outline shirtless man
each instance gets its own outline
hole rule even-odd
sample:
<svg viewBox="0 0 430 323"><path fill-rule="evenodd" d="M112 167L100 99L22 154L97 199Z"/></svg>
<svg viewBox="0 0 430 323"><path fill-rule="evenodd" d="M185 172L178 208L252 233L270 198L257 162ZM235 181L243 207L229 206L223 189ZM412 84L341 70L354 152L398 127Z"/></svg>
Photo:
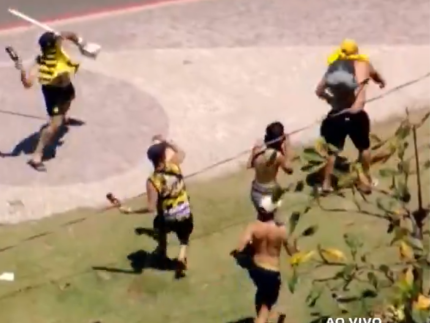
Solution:
<svg viewBox="0 0 430 323"><path fill-rule="evenodd" d="M320 129L321 135L327 143L335 147L337 151L331 151L328 161L324 170L324 179L321 189L322 193L328 193L332 191L331 175L333 171L337 154L343 149L346 138L348 135L359 152L359 159L362 165L364 176L361 180L365 191L370 191L373 183L369 172L371 159L370 152L370 120L364 109L365 105L367 88L370 80L378 84L382 90L385 86L385 81L381 75L372 65L366 56L359 53L358 45L352 40L347 39L342 42L340 49L330 56L328 69L316 88L316 95L327 102L331 106L331 110L323 121Z"/></svg>
<svg viewBox="0 0 430 323"><path fill-rule="evenodd" d="M253 148L248 160L247 165L248 169L255 168L255 177L251 186L251 199L256 209L258 209L262 198L265 196L271 195L275 189L279 187L277 180L277 175L280 168L286 173L291 174L293 171L290 165L289 160L291 156L291 147L289 137L285 132L283 124L279 122L273 122L267 126L264 141L264 143L257 143Z"/></svg>
<svg viewBox="0 0 430 323"><path fill-rule="evenodd" d="M284 224L275 221L275 216L279 203L271 202L269 203L265 200L272 198L267 196L263 198L262 206L258 213L258 219L247 226L241 238L237 249L231 252L232 256L237 257L251 244L253 251L253 265L249 269L249 273L257 289L255 296L255 307L257 314L254 323L266 323L270 316L272 308L277 302L281 286L280 263L280 257L282 246L290 256L298 251L294 243L292 246L287 239L287 230Z"/></svg>

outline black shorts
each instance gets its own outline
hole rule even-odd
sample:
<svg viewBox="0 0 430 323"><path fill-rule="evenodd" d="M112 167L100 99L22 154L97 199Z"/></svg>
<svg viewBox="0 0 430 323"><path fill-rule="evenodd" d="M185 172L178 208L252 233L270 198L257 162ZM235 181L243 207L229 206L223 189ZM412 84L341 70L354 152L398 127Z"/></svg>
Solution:
<svg viewBox="0 0 430 323"><path fill-rule="evenodd" d="M60 109L61 106L71 101L75 98L75 89L72 83L71 83L65 87L61 87L49 85L42 85L41 90L42 88L42 93L44 97L47 113L50 117L66 113Z"/></svg>
<svg viewBox="0 0 430 323"><path fill-rule="evenodd" d="M166 221L165 217L161 215L157 215L153 221L153 225L154 229L158 231L160 234L164 234L175 233L181 245L188 245L190 238L194 228L193 216L191 213L190 216L180 221L175 220L171 221Z"/></svg>
<svg viewBox="0 0 430 323"><path fill-rule="evenodd" d="M331 117L330 114L324 119L321 125L320 133L327 143L332 145L341 151L344 147L346 137L349 136L355 147L360 151L369 149L370 145L370 121L366 111L361 111L355 114L347 114Z"/></svg>
<svg viewBox="0 0 430 323"><path fill-rule="evenodd" d="M277 302L279 296L281 285L281 279L280 272L271 270L265 269L254 264L252 268L249 269L249 274L255 285L257 289L256 296L256 306L266 305L269 309Z"/></svg>

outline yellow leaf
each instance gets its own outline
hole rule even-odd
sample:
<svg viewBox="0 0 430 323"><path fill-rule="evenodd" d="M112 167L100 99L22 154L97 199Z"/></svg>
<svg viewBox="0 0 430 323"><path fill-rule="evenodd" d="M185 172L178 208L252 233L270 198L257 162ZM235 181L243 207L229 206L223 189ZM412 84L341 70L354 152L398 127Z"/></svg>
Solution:
<svg viewBox="0 0 430 323"><path fill-rule="evenodd" d="M325 156L326 156L327 152L327 145L324 139L322 138L316 139L314 147L315 149L320 155Z"/></svg>
<svg viewBox="0 0 430 323"><path fill-rule="evenodd" d="M346 260L346 258L342 251L335 249L331 248L327 248L325 249L321 249L321 252L324 257L328 260L340 261L345 260Z"/></svg>
<svg viewBox="0 0 430 323"><path fill-rule="evenodd" d="M406 286L410 287L413 285L414 281L414 267L410 266L406 269L406 270L403 276L402 280L405 284Z"/></svg>
<svg viewBox="0 0 430 323"><path fill-rule="evenodd" d="M396 307L392 305L387 306L387 310L386 314L388 314L388 316L396 322L400 322L404 320L405 316L404 309L405 308L404 305L398 306Z"/></svg>
<svg viewBox="0 0 430 323"><path fill-rule="evenodd" d="M418 297L417 302L416 300L413 304L414 309L421 310L426 310L430 309L430 298L427 297L421 294Z"/></svg>
<svg viewBox="0 0 430 323"><path fill-rule="evenodd" d="M315 252L314 251L310 251L308 252L298 252L292 255L291 260L290 258L290 263L292 266L296 266L305 262L311 259L313 256Z"/></svg>
<svg viewBox="0 0 430 323"><path fill-rule="evenodd" d="M414 260L414 254L413 250L406 242L402 241L401 240L399 246L399 250L400 258L403 260Z"/></svg>

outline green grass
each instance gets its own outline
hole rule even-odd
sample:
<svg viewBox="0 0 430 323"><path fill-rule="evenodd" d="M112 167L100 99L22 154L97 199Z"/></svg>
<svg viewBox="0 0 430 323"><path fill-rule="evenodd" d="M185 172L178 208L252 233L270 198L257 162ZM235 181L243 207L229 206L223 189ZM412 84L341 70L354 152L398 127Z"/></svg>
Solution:
<svg viewBox="0 0 430 323"><path fill-rule="evenodd" d="M249 185L252 179L252 172L243 171L206 182L191 182L189 186L195 211L195 229L190 251L190 268L188 277L182 280L174 280L172 272L147 268L140 274L133 274L126 256L139 250L152 251L156 244L152 238L144 235L138 236L134 234L135 227L151 227L153 217L138 215L123 215L114 210L99 212L92 210L80 210L35 222L0 227L0 272L11 271L16 273L15 283L0 282L0 323L84 323L98 321L105 323L162 323L166 322L187 323L191 322L214 323L238 322L240 318L253 316L253 287L245 272L229 257L229 251L236 245L238 237L247 222L252 221L255 217L249 198ZM315 236L302 241L301 248L313 248L318 242L328 246L343 248L342 235L345 231L352 232L366 239L366 248L370 249L388 241L385 222L377 218L355 213L332 213L314 209L304 217L299 229L312 224L319 224L319 230ZM288 322L307 322L309 317L303 302L309 281L303 278L295 294L291 295L284 284L277 309L286 313ZM286 220L291 211L306 203L308 196L304 194L290 194L285 197L280 216ZM391 133L396 126L396 121L377 126L376 132L382 136ZM427 144L430 133L428 123L419 131L420 145ZM337 197L326 197L324 203L338 206L348 202ZM179 247L176 239L172 237L169 255L176 256ZM303 176L298 170L292 177L282 176L282 183L288 183ZM428 176L423 176L426 190L424 195L428 204ZM142 197L129 202L135 206L144 204ZM391 253L379 253L379 260L389 258ZM288 266L286 260L282 277L288 277ZM421 159L428 159L428 151L423 149L421 153ZM107 267L112 271L96 270L92 267ZM114 269L128 272L113 272ZM381 186L387 185L382 181Z"/></svg>

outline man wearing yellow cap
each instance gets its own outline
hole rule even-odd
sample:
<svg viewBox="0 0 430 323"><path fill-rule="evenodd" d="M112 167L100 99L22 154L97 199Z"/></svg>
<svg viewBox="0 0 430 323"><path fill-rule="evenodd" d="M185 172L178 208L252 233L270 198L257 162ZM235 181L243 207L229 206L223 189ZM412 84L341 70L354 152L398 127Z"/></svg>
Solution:
<svg viewBox="0 0 430 323"><path fill-rule="evenodd" d="M336 148L332 152L324 171L324 181L321 189L323 193L332 191L331 177L337 153L343 149L346 137L349 136L354 145L358 149L362 166L368 182L364 183L370 191L372 181L369 173L370 163L370 120L364 109L366 98L366 90L371 79L381 87L385 88L385 81L372 65L367 56L360 53L357 43L350 39L345 39L337 50L328 57L328 68L316 89L317 96L325 101L331 106L331 110L321 124L320 133L327 143Z"/></svg>

